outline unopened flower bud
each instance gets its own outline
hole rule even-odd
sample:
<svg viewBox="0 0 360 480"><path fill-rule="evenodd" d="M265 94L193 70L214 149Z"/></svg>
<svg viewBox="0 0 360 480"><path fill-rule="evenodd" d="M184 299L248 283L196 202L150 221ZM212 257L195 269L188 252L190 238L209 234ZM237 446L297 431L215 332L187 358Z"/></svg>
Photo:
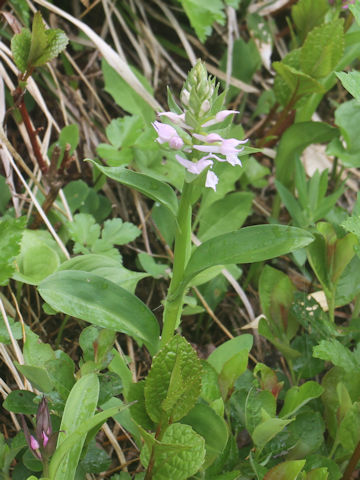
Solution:
<svg viewBox="0 0 360 480"><path fill-rule="evenodd" d="M180 98L182 103L184 106L188 106L190 97L190 93L187 89L183 88L183 90L181 92Z"/></svg>
<svg viewBox="0 0 360 480"><path fill-rule="evenodd" d="M209 100L206 99L206 101L205 99L201 105L200 110L201 113L206 113L210 110L211 106Z"/></svg>

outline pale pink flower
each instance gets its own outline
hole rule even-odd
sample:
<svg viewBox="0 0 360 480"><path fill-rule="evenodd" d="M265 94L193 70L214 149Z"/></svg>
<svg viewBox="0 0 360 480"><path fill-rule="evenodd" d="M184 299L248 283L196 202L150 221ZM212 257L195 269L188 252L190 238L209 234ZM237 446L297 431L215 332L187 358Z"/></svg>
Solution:
<svg viewBox="0 0 360 480"><path fill-rule="evenodd" d="M183 128L189 129L190 128L185 122L185 113L179 114L177 114L173 112L160 112L156 115L160 116L164 116L170 120L173 123Z"/></svg>
<svg viewBox="0 0 360 480"><path fill-rule="evenodd" d="M174 127L157 121L152 123L152 124L158 135L157 141L161 144L169 142L170 147L176 149L181 149L184 143L181 137L177 133Z"/></svg>
<svg viewBox="0 0 360 480"><path fill-rule="evenodd" d="M225 118L231 114L235 114L240 112L233 110L222 110L215 115L215 118L208 121L203 124L202 127L208 127L216 124L222 122Z"/></svg>
<svg viewBox="0 0 360 480"><path fill-rule="evenodd" d="M46 446L49 440L49 438L46 434L45 432L42 432L43 441L42 444L43 442L43 447L47 447Z"/></svg>
<svg viewBox="0 0 360 480"><path fill-rule="evenodd" d="M176 159L180 164L186 168L186 170L193 174L197 175L199 174L206 168L213 165L213 161L209 159L208 160L208 156L204 157L197 162L193 162L188 160L184 158L179 155L175 155Z"/></svg>
<svg viewBox="0 0 360 480"><path fill-rule="evenodd" d="M240 160L238 158L238 154L245 148L243 147L239 149L235 148L240 144L245 144L248 140L241 141L233 138L229 139L224 139L216 134L209 134L208 136L204 137L204 141L209 141L208 139L210 135L214 135L210 138L210 142L220 142L216 145L194 145L193 148L199 151L206 152L210 154L220 154L225 156L225 160L233 166L238 165L242 165ZM221 159L215 156L216 160L222 161Z"/></svg>
<svg viewBox="0 0 360 480"><path fill-rule="evenodd" d="M355 0L343 0L343 4L345 4L341 7L344 9L350 8L349 7L350 4L354 4L355 2Z"/></svg>
<svg viewBox="0 0 360 480"><path fill-rule="evenodd" d="M207 173L205 186L209 188L212 188L215 192L216 190L216 186L218 182L218 178L216 174L212 171L210 169Z"/></svg>

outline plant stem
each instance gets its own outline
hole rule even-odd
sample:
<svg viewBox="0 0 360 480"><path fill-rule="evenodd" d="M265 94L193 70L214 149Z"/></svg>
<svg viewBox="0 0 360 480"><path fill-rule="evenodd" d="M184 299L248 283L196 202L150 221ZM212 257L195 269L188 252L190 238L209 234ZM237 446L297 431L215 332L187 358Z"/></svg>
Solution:
<svg viewBox="0 0 360 480"><path fill-rule="evenodd" d="M343 475L342 480L351 480L352 475L360 459L360 442L359 442L356 447L354 451L346 469Z"/></svg>
<svg viewBox="0 0 360 480"><path fill-rule="evenodd" d="M183 303L184 291L178 293L177 291L183 279L184 271L190 255L191 241L192 200L191 202L192 190L192 183L184 183L184 185L181 197L177 219L177 227L175 237L174 259L173 268L173 273L165 303L163 319L163 328L160 347L163 347L172 337L177 326L181 313Z"/></svg>

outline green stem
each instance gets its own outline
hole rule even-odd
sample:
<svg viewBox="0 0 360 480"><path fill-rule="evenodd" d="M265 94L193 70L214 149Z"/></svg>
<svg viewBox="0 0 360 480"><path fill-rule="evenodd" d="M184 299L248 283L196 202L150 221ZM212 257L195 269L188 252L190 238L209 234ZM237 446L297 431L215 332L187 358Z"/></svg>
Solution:
<svg viewBox="0 0 360 480"><path fill-rule="evenodd" d="M163 347L172 337L179 321L183 304L184 292L177 292L182 281L186 265L190 256L191 242L192 199L192 183L184 183L184 185L180 201L177 219L177 228L175 236L174 261L173 266L173 273L165 303L163 319L163 328L160 347Z"/></svg>

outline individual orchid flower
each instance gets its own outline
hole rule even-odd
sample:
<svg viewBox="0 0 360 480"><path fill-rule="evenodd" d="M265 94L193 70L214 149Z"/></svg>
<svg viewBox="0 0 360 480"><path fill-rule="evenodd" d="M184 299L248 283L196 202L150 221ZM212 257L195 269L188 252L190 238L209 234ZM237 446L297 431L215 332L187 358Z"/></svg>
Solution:
<svg viewBox="0 0 360 480"><path fill-rule="evenodd" d="M169 143L169 146L174 149L179 150L183 147L184 143L182 139L178 134L174 127L170 125L161 123L161 122L156 121L152 123L152 124L158 135L157 142L161 144L165 143Z"/></svg>
<svg viewBox="0 0 360 480"><path fill-rule="evenodd" d="M187 171L195 175L199 175L204 170L208 167L212 168L213 162L210 158L214 155L208 155L200 159L199 161L195 162L190 161L184 158L179 155L176 155L176 158L179 163L186 168ZM216 174L209 169L207 173L205 184L206 188L211 188L216 192L216 186L218 182L218 178Z"/></svg>
<svg viewBox="0 0 360 480"><path fill-rule="evenodd" d="M235 148L239 145L245 143L249 140L243 140L243 141L232 138L228 139L224 139L219 135L215 133L211 133L206 136L198 134L193 134L194 137L207 143L214 143L211 145L193 145L193 148L199 151L206 152L213 155L219 161L225 161L229 163L233 166L238 165L242 165L241 161L238 158L238 154L244 150L244 147L239 149ZM225 156L225 160L219 157L214 154L220 154Z"/></svg>
<svg viewBox="0 0 360 480"><path fill-rule="evenodd" d="M186 124L185 119L185 113L177 114L173 112L169 111L170 112L160 112L156 114L159 116L163 116L169 119L173 124L177 125L182 128L187 129L191 129L191 127Z"/></svg>
<svg viewBox="0 0 360 480"><path fill-rule="evenodd" d="M228 115L239 113L238 111L232 110L222 110L215 115L215 118L208 121L203 124L202 123L202 127L208 127L214 125L223 121Z"/></svg>
<svg viewBox="0 0 360 480"><path fill-rule="evenodd" d="M179 155L175 155L176 159L180 164L186 168L186 170L193 174L198 175L206 168L213 165L213 161L208 158L209 156L204 157L197 162L193 162L188 160L184 158Z"/></svg>

